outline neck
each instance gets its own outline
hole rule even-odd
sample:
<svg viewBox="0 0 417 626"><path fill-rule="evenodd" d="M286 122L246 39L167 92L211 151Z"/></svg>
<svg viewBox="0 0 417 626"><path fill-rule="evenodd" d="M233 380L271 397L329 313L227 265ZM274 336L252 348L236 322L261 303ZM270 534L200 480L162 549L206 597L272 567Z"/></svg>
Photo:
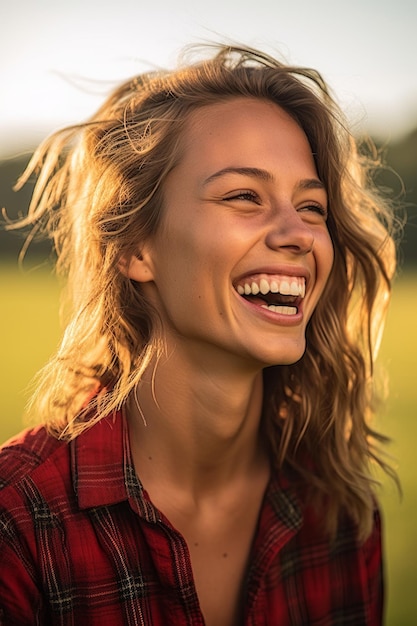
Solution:
<svg viewBox="0 0 417 626"><path fill-rule="evenodd" d="M195 362L185 362L177 352L173 351L168 357L163 357L148 370L129 402L128 415L132 449L136 470L144 484L155 476L155 468L164 481L181 488L197 497L209 491L214 491L231 483L233 479L251 472L266 459L259 431L262 403L262 371L239 367L231 367L230 360L223 365L217 360L214 368L208 359L202 361L201 353Z"/></svg>

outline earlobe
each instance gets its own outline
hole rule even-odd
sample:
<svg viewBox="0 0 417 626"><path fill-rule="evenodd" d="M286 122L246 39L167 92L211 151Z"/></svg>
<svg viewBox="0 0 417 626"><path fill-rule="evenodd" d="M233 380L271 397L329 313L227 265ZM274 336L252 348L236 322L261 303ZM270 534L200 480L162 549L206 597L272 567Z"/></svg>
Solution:
<svg viewBox="0 0 417 626"><path fill-rule="evenodd" d="M138 255L132 255L130 258L122 257L119 262L119 270L127 277L141 283L152 281L154 277L150 261L146 256L148 255L140 254Z"/></svg>

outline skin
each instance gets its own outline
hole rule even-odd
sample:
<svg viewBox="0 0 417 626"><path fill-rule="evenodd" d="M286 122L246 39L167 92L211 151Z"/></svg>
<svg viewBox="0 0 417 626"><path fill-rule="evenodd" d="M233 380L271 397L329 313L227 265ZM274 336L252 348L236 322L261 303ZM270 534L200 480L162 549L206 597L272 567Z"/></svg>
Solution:
<svg viewBox="0 0 417 626"><path fill-rule="evenodd" d="M305 329L327 282L333 264L333 248L326 224L327 194L317 174L307 137L294 120L273 102L239 97L194 111L187 124L182 160L165 181L163 223L156 235L142 247L139 255L128 260L125 271L131 279L141 282L144 292L161 315L166 353L146 374L128 408L132 451L137 473L154 502L183 534L189 546L198 595L208 624L233 624L238 618L236 607L258 514L269 477L269 462L259 433L262 399L262 370L267 365L295 363L305 352ZM262 308L259 298L244 299L236 287L262 278L279 280L283 276L305 281L306 297L297 301L297 314L288 316ZM223 613L217 613L213 605L223 607Z"/></svg>

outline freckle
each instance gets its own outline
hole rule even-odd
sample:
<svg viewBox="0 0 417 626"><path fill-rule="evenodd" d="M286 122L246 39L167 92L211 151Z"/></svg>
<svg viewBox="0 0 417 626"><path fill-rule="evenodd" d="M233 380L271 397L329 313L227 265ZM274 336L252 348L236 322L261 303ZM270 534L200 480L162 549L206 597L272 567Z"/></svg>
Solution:
<svg viewBox="0 0 417 626"><path fill-rule="evenodd" d="M194 542L194 546L197 547L199 546L199 543L198 542Z"/></svg>
<svg viewBox="0 0 417 626"><path fill-rule="evenodd" d="M152 456L149 456L148 458L151 462L152 460Z"/></svg>
<svg viewBox="0 0 417 626"><path fill-rule="evenodd" d="M227 553L223 553L222 557L223 555L223 558L227 558L228 556L228 554Z"/></svg>

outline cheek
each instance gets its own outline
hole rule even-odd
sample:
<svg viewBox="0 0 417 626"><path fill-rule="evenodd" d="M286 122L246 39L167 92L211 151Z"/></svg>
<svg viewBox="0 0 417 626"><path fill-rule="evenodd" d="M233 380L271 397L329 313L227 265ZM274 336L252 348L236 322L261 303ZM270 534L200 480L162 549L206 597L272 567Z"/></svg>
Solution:
<svg viewBox="0 0 417 626"><path fill-rule="evenodd" d="M317 248L316 249L317 268L318 276L325 282L327 282L332 270L334 259L334 248L330 233L326 230L321 233L316 239Z"/></svg>
<svg viewBox="0 0 417 626"><path fill-rule="evenodd" d="M175 227L166 231L161 237L155 250L155 284L161 304L172 313L184 314L205 299L212 283L212 270L216 253L204 243L204 238L197 232L189 227L181 229L177 224Z"/></svg>

